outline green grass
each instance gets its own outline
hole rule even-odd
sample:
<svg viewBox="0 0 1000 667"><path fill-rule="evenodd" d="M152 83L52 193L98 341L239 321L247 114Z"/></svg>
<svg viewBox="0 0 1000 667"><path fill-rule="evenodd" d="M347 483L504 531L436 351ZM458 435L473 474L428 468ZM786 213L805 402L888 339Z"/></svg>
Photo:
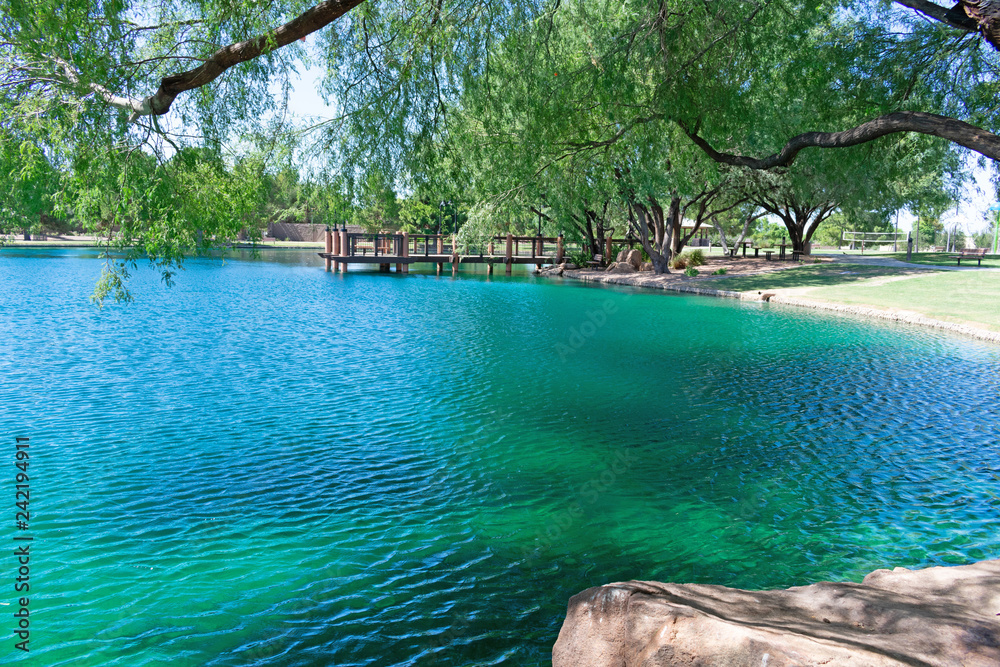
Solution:
<svg viewBox="0 0 1000 667"><path fill-rule="evenodd" d="M825 263L821 264L809 264L776 272L760 275L728 277L713 281L711 285L713 289L741 291L806 288L843 285L856 283L877 277L907 275L916 273L935 272L931 269L918 269L872 266L837 263Z"/></svg>
<svg viewBox="0 0 1000 667"><path fill-rule="evenodd" d="M957 253L913 253L910 262L916 264L939 266L957 266L957 260L953 258ZM994 255L987 255L982 262L982 268L1000 268L1000 256ZM901 253L893 253L886 256L906 262L906 252ZM969 266L975 268L977 265L975 260L971 259L963 259L961 266Z"/></svg>
<svg viewBox="0 0 1000 667"><path fill-rule="evenodd" d="M711 281L712 288L740 291L758 291L788 289L801 289L800 297L846 304L913 311L936 319L977 324L995 330L1000 330L1000 271L942 271L931 268L903 268L859 265L842 263L806 265L773 273L754 276L729 277Z"/></svg>
<svg viewBox="0 0 1000 667"><path fill-rule="evenodd" d="M877 281L860 282L850 285L839 285L819 288L805 293L806 297L841 303L910 310L938 319L957 322L970 322L985 325L991 329L1000 330L1000 271L971 272L933 272L891 282Z"/></svg>

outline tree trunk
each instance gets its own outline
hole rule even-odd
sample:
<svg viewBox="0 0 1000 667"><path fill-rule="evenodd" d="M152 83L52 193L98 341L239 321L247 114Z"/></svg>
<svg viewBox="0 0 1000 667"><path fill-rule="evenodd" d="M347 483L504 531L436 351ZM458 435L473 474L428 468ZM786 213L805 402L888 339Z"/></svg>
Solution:
<svg viewBox="0 0 1000 667"><path fill-rule="evenodd" d="M670 253L670 260L680 253L681 225L682 221L681 210L681 197L673 196L670 204L668 218L666 223L670 231L669 243Z"/></svg>
<svg viewBox="0 0 1000 667"><path fill-rule="evenodd" d="M664 252L662 242L658 243L654 240L657 235L656 228L659 227L659 236L662 240L663 229L662 218L659 225L653 222L651 211L641 204L634 203L629 208L629 221L639 238L641 244L650 258L654 275L670 273L669 267L670 257L669 252Z"/></svg>
<svg viewBox="0 0 1000 667"><path fill-rule="evenodd" d="M723 227L720 223L717 227L719 232L720 240L723 253L726 257L729 253L727 241L725 236L725 232ZM737 248L739 243L737 242Z"/></svg>

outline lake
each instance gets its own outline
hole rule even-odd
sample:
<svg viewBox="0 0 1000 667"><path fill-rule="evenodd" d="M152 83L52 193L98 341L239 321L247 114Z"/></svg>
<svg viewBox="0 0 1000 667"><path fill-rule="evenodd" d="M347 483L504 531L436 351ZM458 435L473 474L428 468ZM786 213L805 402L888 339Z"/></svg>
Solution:
<svg viewBox="0 0 1000 667"><path fill-rule="evenodd" d="M6 541L30 534L30 663L41 665L546 665L570 596L591 586L632 578L762 588L861 578L874 568L961 564L1000 556L1000 348L943 332L754 303L609 288L521 276L329 274L311 251L274 251L259 259L194 260L167 289L154 271L140 268L131 284L136 303L96 308L87 301L101 267L94 250L0 250L0 424L0 487L7 498ZM13 647L16 558L0 558L4 627L0 663L27 659ZM15 529L16 436L30 437L30 527Z"/></svg>

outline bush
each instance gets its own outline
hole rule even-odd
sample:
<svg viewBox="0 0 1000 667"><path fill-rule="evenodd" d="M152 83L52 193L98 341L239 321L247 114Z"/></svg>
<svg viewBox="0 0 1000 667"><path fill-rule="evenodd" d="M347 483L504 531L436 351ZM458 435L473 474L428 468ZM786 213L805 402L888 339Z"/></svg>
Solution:
<svg viewBox="0 0 1000 667"><path fill-rule="evenodd" d="M724 275L727 273L727 269L723 267L718 269L711 274L713 275Z"/></svg>
<svg viewBox="0 0 1000 667"><path fill-rule="evenodd" d="M569 261L581 267L586 267L586 263L592 260L592 256L588 249L583 248L579 250L580 251L567 253L566 258Z"/></svg>
<svg viewBox="0 0 1000 667"><path fill-rule="evenodd" d="M699 249L684 252L675 257L672 263L672 267L678 269L683 269L687 267L701 266L705 263L704 252Z"/></svg>
<svg viewBox="0 0 1000 667"><path fill-rule="evenodd" d="M696 268L690 267L684 271L685 276L692 277L698 276L699 272Z"/></svg>

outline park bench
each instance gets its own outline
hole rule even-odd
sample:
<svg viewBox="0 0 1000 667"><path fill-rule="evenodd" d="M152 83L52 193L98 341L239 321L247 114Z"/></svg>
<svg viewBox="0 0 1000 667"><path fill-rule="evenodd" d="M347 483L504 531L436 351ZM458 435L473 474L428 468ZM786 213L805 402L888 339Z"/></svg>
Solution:
<svg viewBox="0 0 1000 667"><path fill-rule="evenodd" d="M603 255L594 255L592 259L586 262L586 266L593 268L601 266L603 263Z"/></svg>
<svg viewBox="0 0 1000 667"><path fill-rule="evenodd" d="M985 255L987 250L986 248L977 248L973 249L961 249L957 252L960 254L949 256L957 260L957 265L960 265L962 259L977 259L977 265L981 267L981 262Z"/></svg>

